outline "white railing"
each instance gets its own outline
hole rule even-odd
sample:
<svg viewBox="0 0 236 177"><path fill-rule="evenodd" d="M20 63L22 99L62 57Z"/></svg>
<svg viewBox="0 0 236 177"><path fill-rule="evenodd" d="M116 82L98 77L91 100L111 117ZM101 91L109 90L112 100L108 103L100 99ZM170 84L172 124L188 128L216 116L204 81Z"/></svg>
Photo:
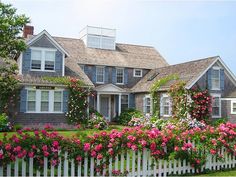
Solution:
<svg viewBox="0 0 236 177"><path fill-rule="evenodd" d="M165 176L173 174L177 175L184 174L192 173L196 173L195 169L189 165L186 161L176 160L163 160L155 161L151 155L149 150L143 150L143 152L139 151L137 152L131 151L118 155L114 158L109 158L109 164L100 171L96 171L96 166L104 163L107 159L100 160L96 160L93 158L85 158L79 163L75 163L75 160L67 160L68 153L63 154L65 158L63 162L59 163L57 167L52 166L48 167L48 158L44 157L44 165L43 170L39 171L37 167L34 164L35 159L30 158L27 162L21 159L18 159L13 163L3 167L0 166L0 176L107 176L113 176L113 170L118 170L122 173L127 172L127 176ZM223 148L222 148L220 153L222 154L225 160L221 161L217 160L215 156L208 155L206 164L202 167L200 171L204 171L205 169L212 170L228 169L236 167L236 157L230 154Z"/></svg>

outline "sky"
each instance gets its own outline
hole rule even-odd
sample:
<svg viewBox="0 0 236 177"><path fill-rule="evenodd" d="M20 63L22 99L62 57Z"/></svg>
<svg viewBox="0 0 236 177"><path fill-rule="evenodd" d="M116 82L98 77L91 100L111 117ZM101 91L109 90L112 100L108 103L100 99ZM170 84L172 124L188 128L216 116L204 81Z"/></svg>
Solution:
<svg viewBox="0 0 236 177"><path fill-rule="evenodd" d="M16 13L23 13L31 19L31 25L34 26L36 34L45 29L53 36L60 36L78 38L80 30L87 25L112 28L116 28L117 42L121 43L154 46L167 61L170 64L174 64L207 57L219 55L236 75L236 1L200 1L202 0L188 1L128 0L2 0L2 2L11 4L18 9Z"/></svg>

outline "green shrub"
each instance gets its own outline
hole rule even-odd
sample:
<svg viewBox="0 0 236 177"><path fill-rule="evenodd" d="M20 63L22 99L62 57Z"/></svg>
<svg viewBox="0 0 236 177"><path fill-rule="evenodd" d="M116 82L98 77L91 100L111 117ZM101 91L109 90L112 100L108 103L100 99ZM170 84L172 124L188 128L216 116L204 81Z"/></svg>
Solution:
<svg viewBox="0 0 236 177"><path fill-rule="evenodd" d="M8 117L5 113L1 114L0 115L0 132L11 131L13 128L12 124L9 122Z"/></svg>
<svg viewBox="0 0 236 177"><path fill-rule="evenodd" d="M90 129L96 128L100 130L103 130L108 128L108 124L105 118L99 115L97 115L94 113L93 113L88 120L86 126L86 128L92 128Z"/></svg>
<svg viewBox="0 0 236 177"><path fill-rule="evenodd" d="M23 129L23 125L19 124L15 124L14 127L14 131L20 130Z"/></svg>
<svg viewBox="0 0 236 177"><path fill-rule="evenodd" d="M229 120L226 118L219 118L215 120L213 120L211 121L211 125L214 126L218 126L220 124L224 123L224 124Z"/></svg>
<svg viewBox="0 0 236 177"><path fill-rule="evenodd" d="M128 109L122 112L118 118L118 122L123 125L128 125L128 124L131 120L133 117L138 118L143 117L142 113L139 111L132 108L130 109Z"/></svg>

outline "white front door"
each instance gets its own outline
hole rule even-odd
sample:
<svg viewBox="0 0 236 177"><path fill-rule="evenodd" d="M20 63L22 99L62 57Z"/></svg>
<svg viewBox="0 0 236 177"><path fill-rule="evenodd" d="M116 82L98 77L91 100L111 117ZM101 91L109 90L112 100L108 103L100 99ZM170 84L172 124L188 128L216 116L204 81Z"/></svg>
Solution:
<svg viewBox="0 0 236 177"><path fill-rule="evenodd" d="M111 99L110 95L101 95L100 100L100 113L108 120L106 121L110 121L110 117L111 111L110 109L111 105L110 107L111 103Z"/></svg>

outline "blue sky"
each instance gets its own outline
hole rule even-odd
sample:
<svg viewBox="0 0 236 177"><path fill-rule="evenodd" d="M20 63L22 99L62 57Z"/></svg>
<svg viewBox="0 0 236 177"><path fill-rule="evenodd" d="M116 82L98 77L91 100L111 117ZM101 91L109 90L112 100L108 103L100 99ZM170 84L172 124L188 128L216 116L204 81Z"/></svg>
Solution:
<svg viewBox="0 0 236 177"><path fill-rule="evenodd" d="M87 25L91 25L114 28L117 28L117 42L154 46L162 55L166 59L169 64L173 64L205 57L219 55L236 75L236 1L176 1L134 0L66 0L1 0L4 2L10 3L17 8L19 13L24 13L31 18L31 23L35 28L35 34L45 29L53 36L61 36L78 38L80 30Z"/></svg>

